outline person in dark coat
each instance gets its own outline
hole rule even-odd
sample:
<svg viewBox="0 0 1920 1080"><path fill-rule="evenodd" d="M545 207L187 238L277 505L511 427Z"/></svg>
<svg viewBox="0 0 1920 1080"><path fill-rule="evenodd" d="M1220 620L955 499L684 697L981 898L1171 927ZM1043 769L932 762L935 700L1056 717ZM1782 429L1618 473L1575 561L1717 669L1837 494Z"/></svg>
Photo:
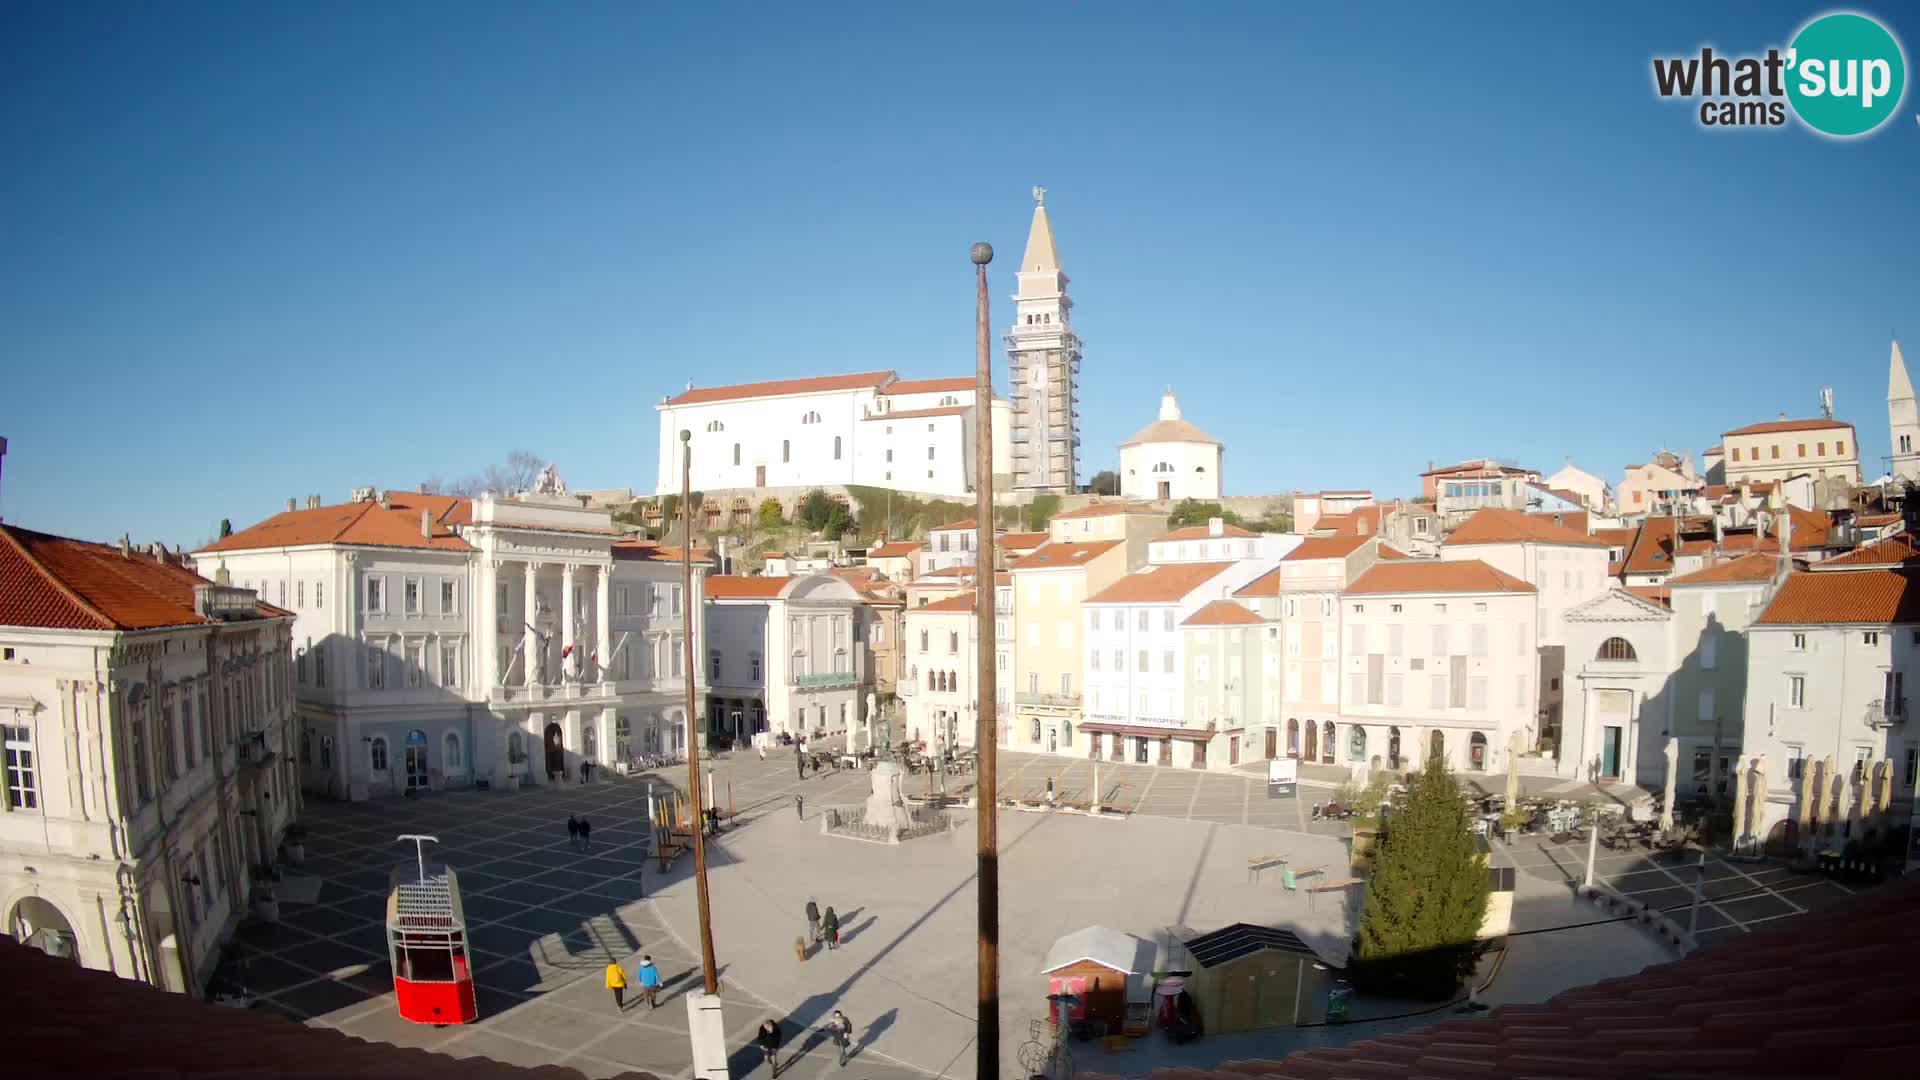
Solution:
<svg viewBox="0 0 1920 1080"><path fill-rule="evenodd" d="M778 1076L779 1066L777 1054L782 1042L782 1037L778 1026L773 1020L767 1020L762 1023L754 1041L760 1048L773 1076Z"/></svg>
<svg viewBox="0 0 1920 1080"><path fill-rule="evenodd" d="M820 910L815 900L810 898L805 905L805 914L808 926L808 940L810 944L817 943L821 940L821 921Z"/></svg>
<svg viewBox="0 0 1920 1080"><path fill-rule="evenodd" d="M849 1055L853 1025L841 1010L835 1009L831 1015L826 1026L827 1033L837 1047L839 1067L844 1067Z"/></svg>
<svg viewBox="0 0 1920 1080"><path fill-rule="evenodd" d="M825 911L821 925L829 950L836 949L839 942L839 935L840 923L837 915L832 907L828 906Z"/></svg>
<svg viewBox="0 0 1920 1080"><path fill-rule="evenodd" d="M582 850L587 850L590 846L590 836L591 828L590 821L582 817L579 822L579 832Z"/></svg>
<svg viewBox="0 0 1920 1080"><path fill-rule="evenodd" d="M570 814L566 826L569 837L570 847L579 848L580 821Z"/></svg>
<svg viewBox="0 0 1920 1080"><path fill-rule="evenodd" d="M798 779L805 780L805 766L806 762L803 747L797 741L795 745L796 755L796 763Z"/></svg>

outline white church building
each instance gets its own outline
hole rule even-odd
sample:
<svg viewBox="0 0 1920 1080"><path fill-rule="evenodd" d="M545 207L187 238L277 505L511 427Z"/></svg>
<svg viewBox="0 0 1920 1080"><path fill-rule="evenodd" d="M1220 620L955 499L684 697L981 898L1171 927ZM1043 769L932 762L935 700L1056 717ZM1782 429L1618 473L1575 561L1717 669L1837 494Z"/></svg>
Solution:
<svg viewBox="0 0 1920 1080"><path fill-rule="evenodd" d="M1170 387L1162 398L1158 418L1120 446L1120 494L1123 498L1160 501L1190 499L1212 502L1222 497L1223 444L1183 418L1175 395Z"/></svg>

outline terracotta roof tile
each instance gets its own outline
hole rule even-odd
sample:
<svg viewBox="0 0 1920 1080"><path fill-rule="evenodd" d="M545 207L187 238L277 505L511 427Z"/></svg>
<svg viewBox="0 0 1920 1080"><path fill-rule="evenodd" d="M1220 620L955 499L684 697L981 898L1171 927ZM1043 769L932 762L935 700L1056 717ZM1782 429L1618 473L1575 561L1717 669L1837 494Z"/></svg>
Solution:
<svg viewBox="0 0 1920 1080"><path fill-rule="evenodd" d="M1293 550L1283 557L1282 561L1303 561L1319 559L1344 558L1370 541L1374 537L1355 534L1327 537L1309 537Z"/></svg>
<svg viewBox="0 0 1920 1080"><path fill-rule="evenodd" d="M960 612L972 613L976 611L976 600L974 592L964 592L959 594L941 599L913 609L909 613L922 611L947 613Z"/></svg>
<svg viewBox="0 0 1920 1080"><path fill-rule="evenodd" d="M404 499L428 501L407 502L397 495L392 510L370 501L283 512L201 549L197 554L331 544L359 546L471 551L469 543L452 533L442 516L465 514L470 521L470 503L465 509L440 503L435 496L411 496ZM421 510L434 514L431 539L422 533Z"/></svg>
<svg viewBox="0 0 1920 1080"><path fill-rule="evenodd" d="M1421 473L1422 477L1432 476L1471 475L1530 475L1534 470L1504 465L1493 459L1475 459L1447 466L1437 467Z"/></svg>
<svg viewBox="0 0 1920 1080"><path fill-rule="evenodd" d="M1122 543L1117 540L1073 543L1048 543L1010 564L1009 570L1048 569L1084 565Z"/></svg>
<svg viewBox="0 0 1920 1080"><path fill-rule="evenodd" d="M1587 512L1583 511L1536 511L1530 515L1562 526L1583 535L1591 535L1589 527L1589 516Z"/></svg>
<svg viewBox="0 0 1920 1080"><path fill-rule="evenodd" d="M895 376L892 370L772 381L705 388L690 389L668 400L668 406L683 406L735 400L880 387Z"/></svg>
<svg viewBox="0 0 1920 1080"><path fill-rule="evenodd" d="M1899 513L1881 513L1877 514L1860 514L1856 519L1857 524L1864 527L1878 527L1896 523L1903 521L1903 515Z"/></svg>
<svg viewBox="0 0 1920 1080"><path fill-rule="evenodd" d="M1184 620L1182 625L1195 627L1261 624L1266 620L1242 605L1226 599L1211 601Z"/></svg>
<svg viewBox="0 0 1920 1080"><path fill-rule="evenodd" d="M784 588L793 581L793 577L747 577L731 575L709 575L705 580L705 597L711 600L742 599L768 599L777 598Z"/></svg>
<svg viewBox="0 0 1920 1080"><path fill-rule="evenodd" d="M210 583L190 570L136 550L124 556L118 548L50 535L0 524L0 625L61 629L130 630L208 623L194 608L194 587ZM275 614L279 610L260 605L261 615Z"/></svg>
<svg viewBox="0 0 1920 1080"><path fill-rule="evenodd" d="M1858 569L1844 572L1796 572L1789 576L1757 622L1764 624L1906 624L1920 622L1920 588L1915 588L1916 572L1906 569Z"/></svg>
<svg viewBox="0 0 1920 1080"><path fill-rule="evenodd" d="M970 414L971 406L943 406L922 409L904 410L872 414L862 418L865 422L902 420L948 416L960 416Z"/></svg>
<svg viewBox="0 0 1920 1080"><path fill-rule="evenodd" d="M612 557L621 561L681 562L683 550L681 546L670 546L643 539L628 539L614 542L610 547ZM695 546L691 553L691 559L696 563L712 564L715 552L711 548Z"/></svg>
<svg viewBox="0 0 1920 1080"><path fill-rule="evenodd" d="M1854 425L1846 422L1821 418L1800 420L1779 420L1754 424L1724 432L1723 436L1767 434L1808 430L1843 429L1852 429Z"/></svg>
<svg viewBox="0 0 1920 1080"><path fill-rule="evenodd" d="M1175 530L1161 537L1156 538L1155 542L1215 539L1208 525L1196 525ZM1219 537L1248 538L1258 536L1253 532L1236 525L1224 524Z"/></svg>
<svg viewBox="0 0 1920 1080"><path fill-rule="evenodd" d="M1049 533L1043 531L1026 533L1007 533L997 537L996 544L999 549L1005 551L1031 551L1043 545L1048 541Z"/></svg>
<svg viewBox="0 0 1920 1080"><path fill-rule="evenodd" d="M1866 566L1891 566L1920 563L1920 544L1906 534L1897 534L1889 538L1865 545L1847 554L1826 560L1815 565L1821 572Z"/></svg>
<svg viewBox="0 0 1920 1080"><path fill-rule="evenodd" d="M1158 515L1163 513L1146 504L1117 501L1095 501L1081 508L1055 514L1051 520L1065 520L1102 517L1120 514Z"/></svg>
<svg viewBox="0 0 1920 1080"><path fill-rule="evenodd" d="M1170 603L1177 602L1233 566L1231 562L1177 563L1152 566L1121 578L1085 600L1086 604L1111 603Z"/></svg>
<svg viewBox="0 0 1920 1080"><path fill-rule="evenodd" d="M978 523L976 518L970 517L962 520L928 527L930 532L969 530L978 530Z"/></svg>
<svg viewBox="0 0 1920 1080"><path fill-rule="evenodd" d="M1267 572L1235 591L1234 596L1240 598L1261 598L1279 596L1281 576L1279 568Z"/></svg>
<svg viewBox="0 0 1920 1080"><path fill-rule="evenodd" d="M1443 541L1443 546L1528 542L1568 546L1607 547L1605 541L1554 522L1551 515L1540 515L1499 508L1490 508L1477 511L1469 517Z"/></svg>
<svg viewBox="0 0 1920 1080"><path fill-rule="evenodd" d="M1752 553L1686 574L1672 577L1665 583L1669 588L1696 585L1732 584L1765 582L1771 579L1779 568L1778 556L1764 553Z"/></svg>
<svg viewBox="0 0 1920 1080"><path fill-rule="evenodd" d="M917 541L898 541L880 545L868 551L867 558L898 558L907 557L922 549L922 544Z"/></svg>
<svg viewBox="0 0 1920 1080"><path fill-rule="evenodd" d="M1620 572L1628 574L1672 573L1672 550L1675 540L1675 519L1668 517L1650 517L1642 522L1628 551Z"/></svg>
<svg viewBox="0 0 1920 1080"><path fill-rule="evenodd" d="M977 389L977 381L974 376L962 377L909 380L897 380L887 385L884 389L885 394L955 393L973 391Z"/></svg>
<svg viewBox="0 0 1920 1080"><path fill-rule="evenodd" d="M1534 587L1479 560L1441 561L1437 559L1378 562L1348 586L1346 593L1353 594L1416 593L1534 593Z"/></svg>

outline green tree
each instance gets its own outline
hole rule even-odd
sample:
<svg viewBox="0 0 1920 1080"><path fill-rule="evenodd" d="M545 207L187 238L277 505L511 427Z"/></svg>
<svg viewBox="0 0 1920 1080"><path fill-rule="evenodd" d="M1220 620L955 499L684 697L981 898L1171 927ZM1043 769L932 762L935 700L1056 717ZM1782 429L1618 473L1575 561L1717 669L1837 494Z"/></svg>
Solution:
<svg viewBox="0 0 1920 1080"><path fill-rule="evenodd" d="M1037 532L1046 529L1048 521L1060 511L1061 501L1060 496L1050 493L1044 493L1034 497L1026 507L1028 531Z"/></svg>
<svg viewBox="0 0 1920 1080"><path fill-rule="evenodd" d="M1116 472L1109 470L1104 470L1095 474L1090 481L1089 489L1092 493L1107 496L1118 496L1120 491L1120 480Z"/></svg>
<svg viewBox="0 0 1920 1080"><path fill-rule="evenodd" d="M828 525L836 505L829 495L819 488L813 488L803 498L798 509L798 518L808 529L817 531L825 529Z"/></svg>
<svg viewBox="0 0 1920 1080"><path fill-rule="evenodd" d="M777 529L785 524L784 512L778 499L768 496L760 505L758 509L758 521L761 528L767 530Z"/></svg>
<svg viewBox="0 0 1920 1080"><path fill-rule="evenodd" d="M662 535L665 535L676 527L679 507L679 494L670 493L661 497L660 502L661 515L660 524Z"/></svg>
<svg viewBox="0 0 1920 1080"><path fill-rule="evenodd" d="M1244 527L1243 521L1236 515L1226 510L1217 502L1200 502L1191 498L1182 500L1174 506L1170 514L1169 527L1175 529L1197 525L1205 525L1213 518L1221 518L1225 524Z"/></svg>
<svg viewBox="0 0 1920 1080"><path fill-rule="evenodd" d="M1402 998L1440 999L1451 995L1473 970L1482 948L1477 939L1490 894L1486 867L1470 830L1467 806L1450 771L1439 759L1429 759L1426 768L1412 776L1407 792L1396 798L1366 891L1365 904L1350 970L1357 987Z"/></svg>

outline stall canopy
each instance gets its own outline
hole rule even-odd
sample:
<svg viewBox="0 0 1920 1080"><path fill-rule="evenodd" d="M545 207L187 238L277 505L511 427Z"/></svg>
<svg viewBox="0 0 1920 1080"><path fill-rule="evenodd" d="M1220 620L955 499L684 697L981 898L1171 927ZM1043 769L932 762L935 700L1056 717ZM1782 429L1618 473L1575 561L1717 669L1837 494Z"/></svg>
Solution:
<svg viewBox="0 0 1920 1080"><path fill-rule="evenodd" d="M1244 923L1236 923L1188 940L1185 944L1193 963L1203 968L1211 968L1265 949L1270 949L1301 954L1318 960L1317 952L1290 930Z"/></svg>
<svg viewBox="0 0 1920 1080"><path fill-rule="evenodd" d="M1136 936L1101 926L1090 926L1060 937L1049 950L1043 963L1041 974L1051 973L1084 962L1091 962L1124 974L1137 974L1151 971L1155 956L1153 943Z"/></svg>

